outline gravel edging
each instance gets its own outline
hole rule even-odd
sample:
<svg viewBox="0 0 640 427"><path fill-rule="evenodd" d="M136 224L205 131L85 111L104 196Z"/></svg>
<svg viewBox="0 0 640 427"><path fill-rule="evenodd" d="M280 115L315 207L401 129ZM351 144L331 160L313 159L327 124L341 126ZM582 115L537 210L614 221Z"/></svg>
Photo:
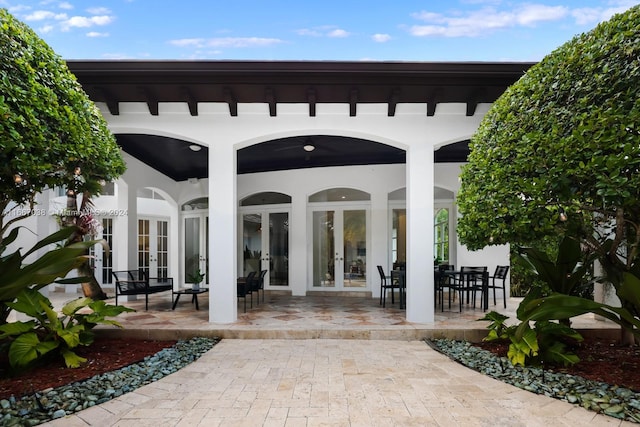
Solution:
<svg viewBox="0 0 640 427"><path fill-rule="evenodd" d="M140 362L109 372L94 376L86 380L43 391L27 396L0 400L0 426L33 426L70 415L82 410L108 401L173 373L193 362L216 345L221 339L213 338L196 337L189 340L178 341L174 346L164 349Z"/></svg>
<svg viewBox="0 0 640 427"><path fill-rule="evenodd" d="M582 377L536 368L515 366L505 357L499 357L468 342L444 339L423 340L435 350L446 355L453 360L476 371L528 391L576 404L586 409L631 422L640 423L640 394L629 389L601 382L586 379Z"/></svg>

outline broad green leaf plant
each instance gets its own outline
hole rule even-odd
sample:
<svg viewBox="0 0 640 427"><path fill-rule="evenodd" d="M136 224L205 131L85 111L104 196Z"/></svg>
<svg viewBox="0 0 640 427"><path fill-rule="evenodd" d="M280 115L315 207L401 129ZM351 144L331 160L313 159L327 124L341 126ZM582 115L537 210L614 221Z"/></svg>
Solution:
<svg viewBox="0 0 640 427"><path fill-rule="evenodd" d="M509 317L494 311L486 314L481 320L492 322L486 327L490 330L484 341L502 340L510 342L507 356L514 366L531 366L556 365L569 366L579 362L578 356L570 350L567 341L579 342L584 339L578 332L566 325L549 321L535 321L532 328L530 322L524 322L508 326L505 323Z"/></svg>
<svg viewBox="0 0 640 427"><path fill-rule="evenodd" d="M11 308L32 318L32 320L11 322L0 326L0 339L8 349L9 362L12 367L19 370L31 367L37 363L54 355L61 355L67 367L76 368L87 360L75 354L74 349L80 346L88 346L94 341L94 334L91 330L98 324L106 324L121 327L120 323L108 317L114 317L123 312L135 311L123 306L108 305L102 300L95 301L88 298L79 298L68 303L62 308L61 316L55 311L49 299L36 290L30 289L25 289L18 296L15 302L6 303Z"/></svg>
<svg viewBox="0 0 640 427"><path fill-rule="evenodd" d="M86 250L97 243L97 241L84 241L64 246L64 242L77 231L72 227L65 227L38 242L30 249L23 253L21 249L5 254L8 245L17 239L20 228L14 228L0 244L0 324L5 323L11 310L9 303L13 302L18 295L27 288L38 290L52 283L79 283L86 278L80 277L69 279L64 279L69 273L87 260ZM59 245L54 249L50 250L30 263L26 261L38 251L51 245Z"/></svg>

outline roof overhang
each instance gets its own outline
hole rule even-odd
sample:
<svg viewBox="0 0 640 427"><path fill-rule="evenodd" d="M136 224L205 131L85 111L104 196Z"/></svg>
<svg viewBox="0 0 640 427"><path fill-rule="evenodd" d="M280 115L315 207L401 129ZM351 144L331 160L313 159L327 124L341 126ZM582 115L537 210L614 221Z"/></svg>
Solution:
<svg viewBox="0 0 640 427"><path fill-rule="evenodd" d="M479 104L493 102L531 67L533 63L499 63L471 62L449 63L414 62L262 61L71 61L67 64L93 102L105 104L112 116L120 115L120 103L145 103L151 115L159 115L159 103L186 103L191 116L199 116L199 103L222 103L227 105L229 116L238 116L238 103L268 103L269 116L277 116L279 104L306 104L309 117L316 116L318 103L349 104L349 116L358 116L358 106L364 104L386 104L386 115L394 118L398 104L426 104L426 116L434 116L440 103L465 103L467 116L473 116ZM297 168L355 164L356 159L367 164L404 163L404 151L375 142L319 135L313 135L313 141L318 150L311 154L287 148L305 141L292 138L265 142L238 151L238 173L246 173ZM190 142L158 136L128 134L115 136L125 151L177 181L183 181L189 177L202 178L207 176L206 150L196 153L189 150ZM468 141L462 141L440 148L435 154L435 162L465 162L468 154ZM166 160L168 152L174 153L169 164Z"/></svg>
<svg viewBox="0 0 640 427"><path fill-rule="evenodd" d="M317 103L349 103L351 116L356 116L358 103L386 103L388 116L394 116L396 105L400 103L427 103L427 115L434 115L439 103L465 103L467 116L473 115L478 103L491 103L501 95L507 87L519 79L533 63L474 63L384 62L343 62L323 61L319 62L253 61L68 61L68 65L92 100L105 103L112 115L119 115L119 102L146 102L152 115L158 115L158 102L183 102L188 104L191 115L198 116L198 103L221 102L228 104L230 116L238 115L237 103L268 103L270 116L276 116L278 103L308 103L310 116L315 116Z"/></svg>

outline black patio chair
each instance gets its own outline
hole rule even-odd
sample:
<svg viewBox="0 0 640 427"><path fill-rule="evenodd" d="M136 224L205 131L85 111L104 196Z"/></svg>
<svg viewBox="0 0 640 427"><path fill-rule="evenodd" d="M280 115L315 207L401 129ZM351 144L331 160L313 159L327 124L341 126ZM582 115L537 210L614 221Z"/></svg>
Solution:
<svg viewBox="0 0 640 427"><path fill-rule="evenodd" d="M386 275L382 266L378 265L377 268L380 276L381 284L381 292L380 303L384 308L386 305L386 296L387 290L391 290L391 294L392 304L396 303L395 302L394 297L394 290L396 289L400 290L400 283L396 280L392 280L391 276Z"/></svg>
<svg viewBox="0 0 640 427"><path fill-rule="evenodd" d="M452 275L447 273L455 270L455 266L448 264L440 264L434 272L434 300L435 304L440 303L441 307L441 311L444 311L444 293L445 289L449 289L448 296L448 300L449 310L451 307L451 297L456 295L456 288L451 286L455 279Z"/></svg>
<svg viewBox="0 0 640 427"><path fill-rule="evenodd" d="M493 276L490 276L491 281L486 288L493 289L494 305L497 305L496 294L496 289L502 289L503 295L504 308L506 308L506 282L507 274L509 270L509 266L497 266ZM502 283L496 283L496 280L501 281L502 279Z"/></svg>
<svg viewBox="0 0 640 427"><path fill-rule="evenodd" d="M252 271L244 278L239 278L237 281L237 299L244 298L244 311L246 314L246 301L248 295L251 300L251 308L252 306L252 296L251 287L253 284L256 272Z"/></svg>
<svg viewBox="0 0 640 427"><path fill-rule="evenodd" d="M262 292L262 302L264 302L264 279L268 271L269 270L261 270L259 276L255 278L255 288L257 293L258 301L259 301L260 296L260 292Z"/></svg>
<svg viewBox="0 0 640 427"><path fill-rule="evenodd" d="M458 294L459 296L459 308L461 313L466 294L466 304L473 303L475 309L477 292L481 292L481 301L484 301L484 293L486 290L486 281L488 280L487 267L485 266L476 267L472 266L462 266L459 275L452 281L451 285ZM480 304L484 307L483 303Z"/></svg>

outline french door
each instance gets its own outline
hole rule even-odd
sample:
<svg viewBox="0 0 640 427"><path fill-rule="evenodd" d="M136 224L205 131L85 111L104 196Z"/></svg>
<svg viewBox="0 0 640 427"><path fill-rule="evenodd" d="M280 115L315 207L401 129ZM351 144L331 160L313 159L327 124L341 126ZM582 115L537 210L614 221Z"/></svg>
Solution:
<svg viewBox="0 0 640 427"><path fill-rule="evenodd" d="M289 211L250 211L244 210L241 215L242 219L241 232L242 239L241 276L245 276L252 271L268 270L264 283L264 287L280 287L289 285L289 267L288 263L289 253Z"/></svg>
<svg viewBox="0 0 640 427"><path fill-rule="evenodd" d="M341 207L339 208L320 209L314 208L311 213L313 246L311 252L311 266L312 278L310 282L312 289L360 291L367 289L367 225L368 209L356 207Z"/></svg>
<svg viewBox="0 0 640 427"><path fill-rule="evenodd" d="M183 216L184 234L184 247L183 251L184 255L183 263L184 265L182 283L192 283L191 276L199 271L205 275L204 284L209 285L209 218L207 213L200 213L198 214L186 214Z"/></svg>
<svg viewBox="0 0 640 427"><path fill-rule="evenodd" d="M168 278L169 253L168 242L169 244L168 224L168 220L164 219L138 219L138 268L144 270L150 277L163 278Z"/></svg>
<svg viewBox="0 0 640 427"><path fill-rule="evenodd" d="M102 218L101 223L102 227L102 231L96 236L96 240L105 240L108 250L108 251L100 244L95 245L90 248L90 262L94 270L94 275L97 281L101 285L111 285L113 281L111 273L113 269L113 263L112 252L114 247L113 244L113 218Z"/></svg>

